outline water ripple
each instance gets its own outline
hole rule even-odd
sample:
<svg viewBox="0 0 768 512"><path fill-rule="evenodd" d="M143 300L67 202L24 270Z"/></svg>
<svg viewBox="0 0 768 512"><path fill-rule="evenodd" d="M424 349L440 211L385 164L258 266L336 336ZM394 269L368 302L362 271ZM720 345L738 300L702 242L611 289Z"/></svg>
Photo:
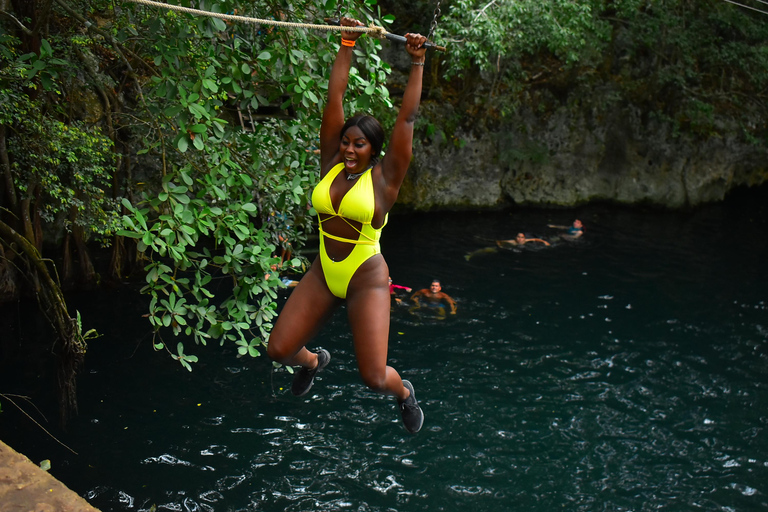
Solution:
<svg viewBox="0 0 768 512"><path fill-rule="evenodd" d="M107 379L114 364L84 376L83 387L127 398L109 412L101 397L82 399L91 420L76 425L85 446L111 431L124 433L124 447L103 446L83 458L97 468L119 467L102 475L74 460L83 494L103 510L148 510L155 502L160 510L285 511L509 511L767 510L768 431L768 336L765 252L739 240L764 240L762 230L712 243L712 238L739 228L693 211L679 216L609 210L589 218L588 238L581 244L561 244L548 250L480 254L467 263L463 256L478 234L491 238L510 229L510 224L545 226L563 212L467 215L431 220L429 214L409 217L409 226L387 232L388 264L399 279L414 285L444 272L444 289L459 302L459 314L443 321L417 318L398 308L393 311L389 363L413 382L427 417L423 430L415 437L403 431L395 399L374 393L361 384L344 306L318 335L311 348L327 347L334 356L307 397L295 398L289 393L291 376L261 358L235 363L234 353L208 351L201 358L207 366L173 375L153 359L142 360L117 378ZM142 410L133 424L125 419L124 403L141 407L157 388L170 394L147 408L168 411L162 420L147 422ZM195 403L183 400L195 389Z"/></svg>

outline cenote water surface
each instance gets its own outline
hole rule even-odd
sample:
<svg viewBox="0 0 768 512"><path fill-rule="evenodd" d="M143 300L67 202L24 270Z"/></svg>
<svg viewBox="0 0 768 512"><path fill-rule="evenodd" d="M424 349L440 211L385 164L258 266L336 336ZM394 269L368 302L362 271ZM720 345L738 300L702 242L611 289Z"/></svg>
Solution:
<svg viewBox="0 0 768 512"><path fill-rule="evenodd" d="M393 399L377 396L360 384L343 309L319 335L315 344L329 349L334 357L308 396L299 400L289 393L290 375L271 371L267 358L237 359L232 348L207 347L195 350L202 360L191 374L151 347L143 300L129 287L70 299L103 337L91 343L85 371L79 381L80 415L59 438L79 453L66 452L5 406L2 439L35 460L52 459L53 473L103 511L215 511L490 511L767 510L768 502L768 216L764 202L750 194L685 214L591 206L575 211L520 211L488 213L393 215L382 244L395 283L421 288L436 276L459 305L458 315L442 321L411 316L405 307L393 312L390 362L413 383L426 415L424 429L416 436L404 432ZM464 254L483 247L487 238L512 237L521 230L532 236L552 236L547 222L566 224L577 216L585 221L586 236L576 243L556 242L553 247L479 253L467 261ZM2 379L3 391L25 393L7 375Z"/></svg>

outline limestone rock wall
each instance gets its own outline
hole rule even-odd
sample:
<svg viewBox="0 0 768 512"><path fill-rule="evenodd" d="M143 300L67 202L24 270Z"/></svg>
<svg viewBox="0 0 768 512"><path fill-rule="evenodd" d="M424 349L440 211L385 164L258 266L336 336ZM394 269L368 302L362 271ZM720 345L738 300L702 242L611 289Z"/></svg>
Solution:
<svg viewBox="0 0 768 512"><path fill-rule="evenodd" d="M398 208L415 210L481 208L498 207L512 204L532 206L571 206L597 200L605 200L625 204L647 204L670 208L688 207L723 199L727 192L736 186L761 184L768 180L768 156L767 151L742 140L738 126L722 132L735 133L732 138L694 136L674 133L670 125L652 119L631 106L624 106L607 115L564 107L544 116L524 107L511 120L496 128L486 129L481 119L470 129L457 129L449 136L439 129L431 136L416 142L412 164L398 200ZM424 103L421 114L436 126L455 115L451 106Z"/></svg>

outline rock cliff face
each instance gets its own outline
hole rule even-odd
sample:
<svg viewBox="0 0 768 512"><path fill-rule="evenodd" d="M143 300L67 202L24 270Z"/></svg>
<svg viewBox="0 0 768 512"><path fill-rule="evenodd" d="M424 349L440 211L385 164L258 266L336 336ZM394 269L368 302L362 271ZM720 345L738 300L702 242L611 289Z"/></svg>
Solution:
<svg viewBox="0 0 768 512"><path fill-rule="evenodd" d="M424 103L421 114L438 128L433 136L416 143L412 164L398 200L398 208L413 210L485 208L514 204L532 206L571 206L597 200L604 200L627 204L645 204L671 208L688 207L723 199L729 190L740 185L757 185L768 181L768 151L743 141L738 127L719 131L735 134L728 138L674 134L671 125L653 119L630 105L614 109L610 115L601 115L587 109L577 110L564 107L543 115L525 107L502 126L487 131L481 119L471 131L457 129L449 139L439 129L442 120L455 115L451 106Z"/></svg>

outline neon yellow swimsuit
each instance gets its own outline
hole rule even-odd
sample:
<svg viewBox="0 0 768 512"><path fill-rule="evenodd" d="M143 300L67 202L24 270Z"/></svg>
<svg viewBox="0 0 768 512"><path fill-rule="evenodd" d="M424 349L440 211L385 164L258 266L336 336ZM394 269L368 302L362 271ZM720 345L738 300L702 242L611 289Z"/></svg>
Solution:
<svg viewBox="0 0 768 512"><path fill-rule="evenodd" d="M331 185L344 166L342 162L331 169L315 188L312 194L312 203L319 216L320 246L320 259L327 286L334 295L340 298L346 298L349 282L359 267L372 256L380 253L380 242L381 232L388 219L388 213L382 226L376 229L371 226L375 207L375 200L371 172L367 171L363 174L341 200L338 212L334 210L330 194ZM322 223L332 217L340 217L361 234L357 240L349 239L332 235L324 231ZM335 262L327 255L324 237L356 245L343 261ZM355 221L362 224L360 230L349 221ZM325 219L320 218L320 214L330 215Z"/></svg>

